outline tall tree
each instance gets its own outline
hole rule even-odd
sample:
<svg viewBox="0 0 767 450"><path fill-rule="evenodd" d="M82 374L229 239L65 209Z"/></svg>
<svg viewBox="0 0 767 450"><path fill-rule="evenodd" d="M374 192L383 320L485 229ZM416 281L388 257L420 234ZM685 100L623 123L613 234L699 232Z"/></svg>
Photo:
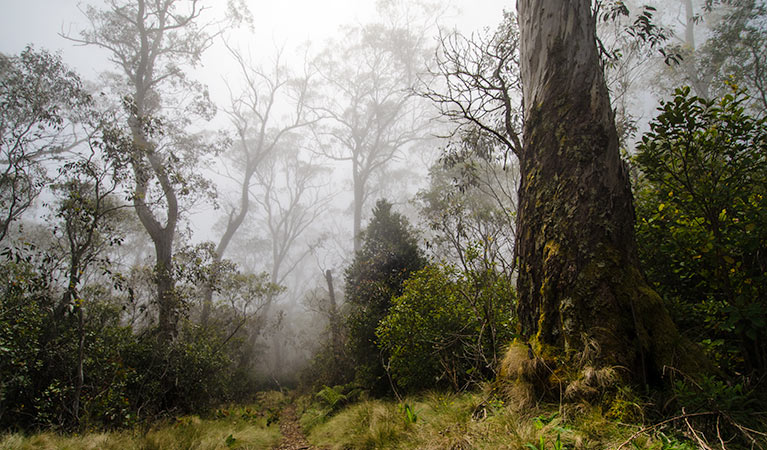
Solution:
<svg viewBox="0 0 767 450"><path fill-rule="evenodd" d="M57 317L70 307L77 322L77 364L73 396L72 415L77 423L80 419L80 403L84 380L86 325L85 302L80 293L81 282L90 267L100 260L109 246L118 245L122 240L122 236L118 230L120 216L118 211L126 206L117 201L115 193L120 187L120 177L116 175L116 168L102 165L95 151L89 156L66 163L60 170L65 178L64 182L54 187L54 191L61 197L57 211L60 227L54 231L66 256L66 287L61 303L56 307ZM101 144L91 143L92 148Z"/></svg>
<svg viewBox="0 0 767 450"><path fill-rule="evenodd" d="M156 259L154 276L157 292L159 337L167 341L175 336L181 301L174 292L175 283L172 271L173 243L183 208L180 202L201 190L202 178L193 169L201 157L204 146L199 137L185 132L185 128L196 118L209 119L215 110L203 86L187 78L182 65L198 65L203 51L209 47L215 34L209 32L210 26L200 25L200 16L204 10L201 0L108 0L104 9L87 6L84 11L91 27L81 32L79 37L67 36L72 41L102 48L110 54L110 60L116 67L117 90L124 100L129 139L123 147L123 153L118 155L131 165L134 183L132 197L136 213L154 244Z"/></svg>
<svg viewBox="0 0 767 450"><path fill-rule="evenodd" d="M373 211L373 217L363 233L363 244L352 263L345 271L346 289L346 297L350 310L347 320L350 353L355 365L356 379L363 385L381 393L386 392L388 384L382 358L376 344L375 331L381 321L388 313L392 303L392 298L401 295L404 281L413 273L423 268L427 262L417 244L416 238L405 217L392 211L392 205L384 200L379 200Z"/></svg>
<svg viewBox="0 0 767 450"><path fill-rule="evenodd" d="M289 140L296 131L315 122L315 118L308 104L310 93L310 75L298 76L293 74L283 64L279 53L276 58L272 67L267 71L254 66L237 50L229 48L240 69L246 83L240 94L231 96L231 107L227 113L236 131L236 143L230 157L242 173L238 205L231 207L227 219L226 229L216 248L216 252L222 257L234 234L245 219L251 204L249 191L254 176L262 163L273 155L278 146ZM286 115L276 109L286 102L292 112Z"/></svg>
<svg viewBox="0 0 767 450"><path fill-rule="evenodd" d="M332 198L323 192L326 183L320 181L323 175L327 175L328 169L309 161L303 160L297 151L285 151L269 160L256 174L259 192L255 199L260 208L259 220L270 244L270 263L267 270L271 275L271 282L275 284L284 284L287 278L313 249L311 243L304 246L297 245L314 221L324 213L324 209ZM296 247L301 247L298 253Z"/></svg>
<svg viewBox="0 0 767 450"><path fill-rule="evenodd" d="M652 382L659 379L665 365L689 367L693 352L688 352L659 297L647 284L639 269L634 233L634 212L628 174L619 154L618 138L596 43L596 25L590 1L518 0L520 32L520 63L525 121L523 150L519 153L521 176L518 223L518 310L522 333L529 339L536 353L580 354L581 359L598 366L619 366L625 368L624 379Z"/></svg>
<svg viewBox="0 0 767 450"><path fill-rule="evenodd" d="M242 52L227 46L240 69L245 82L240 93L229 92L231 106L226 112L235 130L235 139L233 147L225 156L232 167L230 177L236 179L238 186L237 200L227 207L226 227L218 242L215 255L220 260L224 255L231 241L247 217L252 205L251 192L254 182L254 176L261 165L265 163L281 145L286 147L286 142L295 142L294 134L315 122L316 118L308 104L311 94L309 73L298 77L283 64L280 52L268 70L256 67ZM207 323L213 292L208 286L204 294L201 323ZM290 113L284 114L280 109L283 104L289 105Z"/></svg>
<svg viewBox="0 0 767 450"><path fill-rule="evenodd" d="M418 98L411 95L421 66L425 60L424 38L408 26L377 23L349 29L341 42L331 42L325 52L317 59L316 66L326 85L328 96L322 111L329 119L321 130L323 154L332 160L350 162L353 192L353 235L355 252L361 248L361 226L364 207L374 193L372 187L376 177L381 176L407 145L423 137L426 125L425 112Z"/></svg>

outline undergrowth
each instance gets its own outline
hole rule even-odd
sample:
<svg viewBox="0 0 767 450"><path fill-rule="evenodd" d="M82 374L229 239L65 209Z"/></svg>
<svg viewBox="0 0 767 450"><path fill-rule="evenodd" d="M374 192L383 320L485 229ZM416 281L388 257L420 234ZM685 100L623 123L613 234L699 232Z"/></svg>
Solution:
<svg viewBox="0 0 767 450"><path fill-rule="evenodd" d="M299 411L302 425L311 443L326 449L505 449L563 450L570 449L692 450L698 447L670 423L666 426L648 427L640 421L626 424L615 417L615 412L586 404L573 404L562 407L556 404L540 404L533 408L518 409L486 391L460 394L432 392L397 400L362 400L331 411L318 398L304 397L299 400Z"/></svg>
<svg viewBox="0 0 767 450"><path fill-rule="evenodd" d="M208 450L233 448L238 449L268 449L276 445L281 438L277 422L279 411L285 400L282 394L272 392L262 394L257 404L246 406L233 406L214 409L207 417L193 416L184 416L159 422L146 429L137 428L129 430L106 432L92 432L81 435L69 435L47 432L26 436L20 433L0 435L0 450L47 450L72 449L95 450Z"/></svg>

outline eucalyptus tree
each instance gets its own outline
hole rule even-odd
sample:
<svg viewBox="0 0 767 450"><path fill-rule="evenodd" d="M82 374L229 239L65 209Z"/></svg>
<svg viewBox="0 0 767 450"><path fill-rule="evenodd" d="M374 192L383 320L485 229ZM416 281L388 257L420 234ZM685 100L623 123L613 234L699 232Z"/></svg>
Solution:
<svg viewBox="0 0 767 450"><path fill-rule="evenodd" d="M733 2L725 11L721 20L714 28L703 49L706 60L721 61L721 67L715 79L721 85L732 77L736 83L740 84L753 93L753 104L757 110L767 111L767 3L763 0L739 0Z"/></svg>
<svg viewBox="0 0 767 450"><path fill-rule="evenodd" d="M625 379L643 382L658 382L665 366L679 367L692 373L698 365L697 353L680 337L660 298L647 284L639 269L634 232L634 209L627 170L620 157L616 128L597 48L595 22L590 0L563 3L553 0L518 0L520 30L520 72L523 89L524 119L523 150L519 153L521 176L518 221L518 311L522 334L529 340L535 354L577 354L581 361L597 367L618 366L628 369L623 375Z"/></svg>
<svg viewBox="0 0 767 450"><path fill-rule="evenodd" d="M77 132L77 124L88 120L92 105L91 97L84 88L78 75L63 63L60 56L51 54L46 51L28 47L18 55L0 55L0 242L6 237L11 226L33 203L48 180L47 171L42 163L74 147L81 139Z"/></svg>
<svg viewBox="0 0 767 450"><path fill-rule="evenodd" d="M235 131L233 146L224 154L228 177L237 182L238 192L236 201L225 206L227 212L225 229L218 242L215 254L218 259L223 257L230 243L251 210L252 200L251 190L255 183L254 176L262 165L278 157L273 154L290 142L295 142L297 133L316 122L317 118L311 106L312 95L311 74L296 75L283 63L281 51L267 70L254 64L241 52L227 45L230 53L236 62L245 84L238 93L230 86L230 106L226 112ZM201 322L206 324L212 298L212 289L208 286L205 293Z"/></svg>
<svg viewBox="0 0 767 450"><path fill-rule="evenodd" d="M301 157L299 151L285 150L269 159L256 173L257 182L255 200L259 207L257 221L266 233L267 240L270 244L268 271L271 275L270 283L284 285L286 279L313 250L316 244L311 242L299 246L301 238L306 238L306 232L324 213L333 197L326 192L329 169L318 164L311 159L307 161Z"/></svg>
<svg viewBox="0 0 767 450"><path fill-rule="evenodd" d="M175 337L181 301L174 291L175 282L172 271L173 243L185 204L194 201L196 196L207 192L208 184L199 174L198 165L212 146L200 136L186 132L194 120L211 118L215 110L205 87L189 78L182 68L199 66L203 53L212 43L219 30L213 22L203 23L201 17L206 9L201 0L108 0L102 9L88 5L82 10L90 25L77 36L64 36L77 43L99 47L107 52L115 72L110 73L116 92L122 99L127 130L121 152L114 152L113 157L121 160L129 166L132 177L131 197L137 216L153 242L156 256L154 279L157 291L159 337L167 341Z"/></svg>
<svg viewBox="0 0 767 450"><path fill-rule="evenodd" d="M462 133L476 134L480 133L490 138L486 143L495 144L477 150L479 156L489 157L494 150L499 150L507 157L512 157L522 149L521 130L522 113L521 108L521 82L519 72L519 33L516 15L505 11L503 21L495 31L469 36L455 32L440 35L436 63L430 74L433 82L421 86L420 93L438 106L441 114L456 124L452 134L460 139Z"/></svg>
<svg viewBox="0 0 767 450"><path fill-rule="evenodd" d="M469 36L458 33L444 33L440 36L435 67L431 71L430 83L424 83L419 93L433 102L453 126L439 166L432 168L432 187L419 195L424 202L423 212L439 235L435 237L435 242L447 244L447 253L456 257L466 269L472 264L466 257L474 245L481 249L482 263L498 264L511 275L514 269L514 219L516 211L516 185L518 181L516 156L522 149L521 126L521 83L519 75L519 32L515 15L506 11L502 22L495 30ZM448 176L454 181L446 184Z"/></svg>
<svg viewBox="0 0 767 450"><path fill-rule="evenodd" d="M276 363L265 362L265 370L276 379L282 379L275 374L286 375L285 369L279 361L283 359L287 337L291 339L299 332L292 323L288 324L283 320L286 314L285 308L296 307L282 300L301 297L306 283L301 281L305 271L307 259L323 242L325 234L319 231L317 224L325 214L334 196L330 193L328 180L331 170L317 163L315 156L306 154L305 145L300 136L294 135L281 142L262 162L255 171L249 192L254 206L245 232L239 234L236 239L241 242L243 238L248 239L247 243L234 246L235 258L248 260L244 264L249 270L265 272L269 284L290 287L283 297L278 296L284 291L272 291L263 298L263 308L257 317L245 331L249 347L255 349L258 338L264 338Z"/></svg>
<svg viewBox="0 0 767 450"><path fill-rule="evenodd" d="M374 23L347 29L341 40L329 42L324 52L317 58L315 65L323 81L326 95L324 103L319 109L327 119L317 132L320 138L320 152L329 159L350 164L353 196L353 236L355 253L360 249L361 241L360 235L363 212L373 193L372 185L375 177L383 175L390 164L399 157L408 145L426 137L428 123L424 104L413 93L418 73L423 70L427 55L425 37L405 24Z"/></svg>
<svg viewBox="0 0 767 450"><path fill-rule="evenodd" d="M117 167L101 160L94 148L104 142L91 143L92 150L90 155L67 162L60 168L64 180L54 186L54 192L60 196L56 213L60 226L53 229L65 258L66 286L63 297L56 309L57 315L62 315L65 310L70 309L76 318L78 338L75 381L71 411L75 422L80 421L80 400L83 388L86 332L86 314L84 310L88 305L80 291L83 278L98 262L106 273L110 271L109 263L104 254L109 247L121 244L122 235L118 228L122 225L121 210L127 206L119 198L121 178L117 173Z"/></svg>
<svg viewBox="0 0 767 450"><path fill-rule="evenodd" d="M656 2L658 26L663 28L668 39L666 46L681 57L672 64L662 65L653 83L661 88L663 97L682 85L689 85L700 98L712 99L728 93L726 83L733 80L755 94L752 100L759 109L767 107L766 85L767 44L767 4L762 0L679 0L672 2Z"/></svg>
<svg viewBox="0 0 767 450"><path fill-rule="evenodd" d="M497 152L491 160L472 155L461 155L460 161L445 163L444 158L430 169L430 185L417 194L421 216L426 220L431 232L427 237L427 249L439 260L459 264L464 271L493 269L501 271L510 277L513 271L514 219L516 212L516 188L518 181L516 166L504 166L501 156ZM492 138L485 137L485 143ZM475 153L472 147L468 152Z"/></svg>

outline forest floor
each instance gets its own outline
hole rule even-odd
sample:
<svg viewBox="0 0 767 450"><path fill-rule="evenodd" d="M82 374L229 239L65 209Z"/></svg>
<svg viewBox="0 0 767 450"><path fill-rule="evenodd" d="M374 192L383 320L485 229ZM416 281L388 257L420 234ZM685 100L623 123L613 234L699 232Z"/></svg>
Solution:
<svg viewBox="0 0 767 450"><path fill-rule="evenodd" d="M479 391L463 393L428 392L399 399L372 399L362 396L353 399L339 393L335 397L312 395L295 396L277 392L261 393L256 403L245 406L232 405L210 411L202 416L193 415L166 419L151 426L107 432L94 431L71 435L49 432L26 435L18 433L0 435L0 450L55 449L198 450L253 449L294 450L387 449L460 450L479 449L540 450L557 449L694 450L699 448L683 428L668 420L653 425L641 415L629 420L632 413L642 413L636 402L624 402L623 411L605 410L597 405L580 404L570 405L540 403L531 407L521 408L488 392ZM767 435L757 443L751 448L767 448ZM758 429L767 429L767 418ZM727 444L727 448L741 448Z"/></svg>
<svg viewBox="0 0 767 450"><path fill-rule="evenodd" d="M278 446L275 447L276 450L321 450L321 448L310 445L307 440L302 430L297 417L295 405L291 403L284 407L280 415L279 423L282 439Z"/></svg>

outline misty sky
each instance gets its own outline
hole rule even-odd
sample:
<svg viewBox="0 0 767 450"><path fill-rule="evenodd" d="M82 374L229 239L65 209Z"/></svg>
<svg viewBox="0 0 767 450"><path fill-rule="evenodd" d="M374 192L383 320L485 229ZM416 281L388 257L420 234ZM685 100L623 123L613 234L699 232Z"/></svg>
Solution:
<svg viewBox="0 0 767 450"><path fill-rule="evenodd" d="M248 51L256 62L269 62L281 46L287 52L294 52L296 48L308 42L313 46L321 47L326 39L337 34L340 26L364 23L374 19L376 0L246 0L254 18L254 31L232 30L225 34L229 43L240 50ZM78 5L90 4L97 6L106 3L102 0L0 0L0 52L7 54L19 54L27 44L61 53L65 62L76 69L85 80L97 81L99 73L112 68L107 60L107 54L97 48L77 46L61 37L62 32L74 35L87 26L84 16L78 9ZM453 11L441 18L441 27L455 27L466 35L487 27L493 28L501 22L503 9L514 8L516 0L452 0ZM221 42L217 43L204 54L203 66L195 69L191 77L209 86L213 100L221 106L228 101L227 84L239 78L239 70ZM230 124L222 113L214 121L206 125L207 129L226 128ZM204 230L212 225L202 212L193 220ZM226 0L207 0L202 3L210 5L224 5ZM203 19L222 13L215 7ZM205 238L205 233L195 238Z"/></svg>
<svg viewBox="0 0 767 450"><path fill-rule="evenodd" d="M76 67L85 78L90 78L103 67L103 59L93 56L94 48L77 48L57 35L63 30L80 30L84 25L84 18L78 10L78 4L100 5L100 0L0 0L0 52L8 54L18 53L29 43L52 50L61 50L67 63ZM251 45L268 47L267 54L277 45L295 46L306 41L320 42L337 31L340 25L364 22L374 14L375 0L246 0L254 15L256 35L248 38L258 42L247 43ZM487 26L494 26L501 21L503 8L513 8L515 0L451 0L459 12L444 18L445 25L454 25L466 34ZM211 64L216 59L215 55L208 55L207 64ZM224 0L215 0L207 4L224 4Z"/></svg>

